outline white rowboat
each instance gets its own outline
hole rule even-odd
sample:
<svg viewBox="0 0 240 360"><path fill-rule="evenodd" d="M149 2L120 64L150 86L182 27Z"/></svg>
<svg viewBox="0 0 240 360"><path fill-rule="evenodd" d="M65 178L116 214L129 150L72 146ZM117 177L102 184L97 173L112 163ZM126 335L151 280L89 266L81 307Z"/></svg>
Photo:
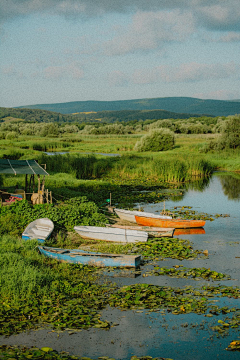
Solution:
<svg viewBox="0 0 240 360"><path fill-rule="evenodd" d="M115 228L104 227L86 226L75 226L74 229L82 238L86 238L90 239L107 241L125 243L146 242L148 238L148 233L144 231L131 230L127 229Z"/></svg>
<svg viewBox="0 0 240 360"><path fill-rule="evenodd" d="M53 223L50 219L46 218L39 218L41 219L37 219L29 224L26 228L22 234L22 239L27 240L32 239L36 239L40 242L42 243L47 239L49 238L54 228L54 224Z"/></svg>
<svg viewBox="0 0 240 360"><path fill-rule="evenodd" d="M160 219L172 219L172 217L170 216L163 215L159 215L151 213L138 211L134 211L126 210L122 209L114 208L115 213L119 216L120 219L136 223L135 215L136 216L140 216L149 217Z"/></svg>

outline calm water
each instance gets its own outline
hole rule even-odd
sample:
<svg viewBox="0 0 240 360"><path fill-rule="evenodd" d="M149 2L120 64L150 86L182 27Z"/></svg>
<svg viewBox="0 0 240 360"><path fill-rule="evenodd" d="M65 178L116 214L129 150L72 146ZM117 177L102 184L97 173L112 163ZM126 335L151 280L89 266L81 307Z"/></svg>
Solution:
<svg viewBox="0 0 240 360"><path fill-rule="evenodd" d="M171 358L175 360L192 360L239 359L239 352L229 352L225 350L232 340L239 340L240 336L239 329L229 330L229 335L221 338L209 327L218 325L218 321L222 316L209 318L202 315L190 314L174 315L162 312L150 313L146 311L123 311L109 308L102 311L102 318L119 325L112 327L109 331L98 329L85 330L71 334L67 332L57 333L45 330L34 331L13 336L8 338L0 337L0 344L10 344L42 347L49 346L58 351L67 351L71 354L82 356L88 356L95 359L99 356L108 356L117 359L129 359L133 355ZM222 284L240 287L240 178L226 173L221 175L216 173L205 187L201 185L201 191L195 190L193 186L180 198L166 202L165 207L169 210L175 206L192 206L194 210L211 214L228 214L230 217L221 217L211 222L207 221L205 228L205 234L197 235L184 235L178 236L192 241L194 249L209 250L209 259L186 261L168 260L160 263L164 266L181 265L189 267L205 267L231 275L232 280L219 282L199 281L180 279L171 279L165 276L129 277L113 278L118 284L133 284L142 282L159 285L167 285L175 287L183 287L188 284L198 288L204 284ZM240 308L240 299L224 299L215 303L220 306L227 305L231 307ZM143 210L159 213L162 209L162 204L146 205Z"/></svg>
<svg viewBox="0 0 240 360"><path fill-rule="evenodd" d="M114 157L118 157L122 155L118 154L108 153L103 153L87 152L78 152L76 153L83 154L98 155ZM52 156L55 155L59 155L70 154L70 152L44 152L44 154Z"/></svg>

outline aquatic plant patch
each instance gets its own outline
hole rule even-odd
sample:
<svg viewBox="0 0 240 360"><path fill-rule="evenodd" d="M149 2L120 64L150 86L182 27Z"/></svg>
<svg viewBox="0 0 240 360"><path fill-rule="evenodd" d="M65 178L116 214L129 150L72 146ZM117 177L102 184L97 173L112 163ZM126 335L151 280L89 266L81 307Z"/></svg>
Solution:
<svg viewBox="0 0 240 360"><path fill-rule="evenodd" d="M214 332L216 332L221 335L226 335L229 331L231 329L238 329L240 326L240 311L239 313L235 315L234 314L232 318L226 317L225 316L224 320L218 320L218 325L210 327ZM233 350L240 350L240 347L236 346L237 347L233 347ZM231 310L232 312L232 309Z"/></svg>
<svg viewBox="0 0 240 360"><path fill-rule="evenodd" d="M46 347L41 348L33 347L29 348L25 347L21 347L5 345L1 345L3 346L0 346L0 359L5 360L9 359L22 360L36 359L57 360L74 360L78 359L80 360L84 359L76 356L72 356L68 354L63 352L59 353L51 348L46 346Z"/></svg>
<svg viewBox="0 0 240 360"><path fill-rule="evenodd" d="M163 287L145 284L136 284L138 285L124 286L109 298L109 304L114 307L118 307L122 309L136 309L143 308L158 311L161 309L165 309L169 312L175 314L195 312L196 313L205 313L207 310L208 301L206 297L197 296L195 297L181 289L176 289L169 287Z"/></svg>
<svg viewBox="0 0 240 360"><path fill-rule="evenodd" d="M107 292L107 288L104 289L100 286L92 284L81 283L72 288L73 284L64 280L63 282L56 282L56 293L49 293L49 296L40 296L36 293L30 298L19 300L17 303L3 297L0 299L0 334L7 336L15 333L19 333L25 330L36 328L44 324L49 324L55 329L61 330L72 329L79 329L92 327L109 328L110 324L107 322L101 321L99 311L105 307L105 302L104 298ZM71 291L67 290L71 287ZM52 289L55 284L52 284Z"/></svg>
<svg viewBox="0 0 240 360"><path fill-rule="evenodd" d="M174 218L177 217L185 219L190 219L197 220L199 219L204 220L208 220L212 221L217 218L222 217L229 217L229 215L227 214L213 214L215 215L204 213L200 213L194 210L193 210L191 206L183 206L179 207L175 206L173 209L167 210L166 209L167 212L172 214Z"/></svg>
<svg viewBox="0 0 240 360"><path fill-rule="evenodd" d="M226 349L226 350L231 351L240 351L240 340L235 340L231 342Z"/></svg>
<svg viewBox="0 0 240 360"><path fill-rule="evenodd" d="M211 302L213 295L213 287L210 291L204 290L204 287L198 290L197 290L190 286L188 286L183 289L164 286L158 286L146 284L137 284L135 285L125 286L121 288L115 293L110 296L109 305L123 309L148 309L152 311L158 311L163 309L174 314L189 313L193 312L196 313L207 314L208 312L214 315L223 314L227 314L231 312L235 312L240 309L230 308L226 306L222 307L218 307L217 305L212 306ZM234 322L234 327L239 326L239 315L237 312L237 322ZM227 297L234 297L235 289L232 294ZM231 286L229 289L229 294L231 294Z"/></svg>
<svg viewBox="0 0 240 360"><path fill-rule="evenodd" d="M202 287L203 293L210 294L213 296L217 295L219 297L227 297L231 298L240 299L240 288L236 287L220 285L218 286L212 286L208 285L210 286L204 286Z"/></svg>
<svg viewBox="0 0 240 360"><path fill-rule="evenodd" d="M153 260L157 260L167 258L171 258L175 259L182 260L186 259L191 260L200 256L204 256L200 250L193 250L192 246L190 241L182 239L176 238L162 237L160 238L149 238L147 242L131 243L125 245L113 244L106 242L101 242L89 244L92 250L96 251L112 253L137 254L141 254L143 258L143 262L148 262Z"/></svg>
<svg viewBox="0 0 240 360"><path fill-rule="evenodd" d="M180 260L197 258L202 252L199 250L193 250L191 243L187 240L183 240L178 238L173 238L164 237L160 238L150 239L145 243L139 243L135 244L133 250L132 248L132 253L139 253L144 256L145 260L152 259L167 258L171 258Z"/></svg>
<svg viewBox="0 0 240 360"><path fill-rule="evenodd" d="M149 271L144 275L146 276L150 276L154 275L155 276L166 275L171 277L184 278L202 279L209 280L217 281L222 280L230 280L231 278L230 276L225 274L219 273L210 269L204 268L187 268L180 265L176 265L176 266L171 268L155 266L153 270Z"/></svg>
<svg viewBox="0 0 240 360"><path fill-rule="evenodd" d="M5 345L0 345L0 360L27 360L32 359L55 360L93 360L85 356L83 357L73 355L69 355L68 353L61 351L60 353L47 346L41 348L33 347L29 348L25 347L21 347ZM145 356L141 357L133 356L128 360L173 360L168 358ZM100 360L115 360L106 356L102 356L97 358Z"/></svg>

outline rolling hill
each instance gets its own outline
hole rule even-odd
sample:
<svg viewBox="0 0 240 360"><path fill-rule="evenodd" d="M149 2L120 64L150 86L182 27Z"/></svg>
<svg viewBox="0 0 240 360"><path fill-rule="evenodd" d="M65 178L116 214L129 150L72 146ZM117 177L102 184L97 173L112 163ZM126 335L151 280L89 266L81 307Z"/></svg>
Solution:
<svg viewBox="0 0 240 360"><path fill-rule="evenodd" d="M195 114L213 116L224 116L240 114L240 100L235 100L231 101L225 100L210 100L187 97L164 97L160 98L138 99L128 100L106 101L78 101L62 103L29 105L17 107L18 108L38 109L61 113L62 114L72 114L84 112L114 111L129 110L163 110L183 114Z"/></svg>
<svg viewBox="0 0 240 360"><path fill-rule="evenodd" d="M17 122L21 121L32 122L51 122L64 123L68 122L85 123L97 122L108 123L121 122L138 121L165 119L187 119L191 117L199 117L202 116L197 114L193 115L193 114L176 113L164 110L130 110L110 111L88 112L81 112L73 114L63 114L56 112L45 110L40 109L18 108L4 108L0 107L0 122Z"/></svg>

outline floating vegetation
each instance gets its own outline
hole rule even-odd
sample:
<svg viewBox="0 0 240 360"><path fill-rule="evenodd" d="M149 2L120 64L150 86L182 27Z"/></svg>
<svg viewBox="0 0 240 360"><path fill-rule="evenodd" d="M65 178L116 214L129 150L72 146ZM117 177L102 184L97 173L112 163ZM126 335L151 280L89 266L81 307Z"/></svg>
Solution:
<svg viewBox="0 0 240 360"><path fill-rule="evenodd" d="M32 359L55 360L92 360L87 357L81 357L73 355L69 355L68 353L61 351L61 353L58 352L49 347L43 347L40 349L36 347L26 348L28 347L22 347L2 345L0 348L0 359L3 360L11 359L12 360L27 360ZM172 360L172 359L147 356L142 357L132 356L130 360ZM106 356L102 356L97 358L100 360L115 360Z"/></svg>
<svg viewBox="0 0 240 360"><path fill-rule="evenodd" d="M42 298L36 294L30 299L19 300L17 304L3 298L0 303L0 335L4 335L8 336L14 333L19 333L25 330L36 328L44 324L49 324L56 330L86 329L90 327L105 328L110 328L110 324L100 320L99 310L103 309L106 305L101 287L96 285L88 285L81 282L79 285L75 284L75 288L71 289L72 284L65 281L56 283L56 293L52 293Z"/></svg>
<svg viewBox="0 0 240 360"><path fill-rule="evenodd" d="M150 239L145 243L138 243L134 245L131 252L135 253L139 253L147 259L171 258L180 260L187 259L193 259L199 257L197 256L203 252L199 250L193 250L191 244L188 240L184 240L177 238L173 238L163 237L156 239Z"/></svg>
<svg viewBox="0 0 240 360"><path fill-rule="evenodd" d="M198 296L193 296L193 294L179 288L175 289L171 287L163 286L163 287L145 284L135 284L137 285L125 286L123 287L110 297L109 304L114 307L118 307L122 309L147 309L156 310L165 309L173 314L188 313L194 312L197 313L205 313L207 310L207 298L200 295Z"/></svg>
<svg viewBox="0 0 240 360"><path fill-rule="evenodd" d="M151 239L149 238L147 242L132 243L124 244L98 242L93 243L92 241L87 244L91 247L91 250L95 251L111 253L136 254L140 254L144 257L144 261L147 262L153 260L157 260L165 258L171 258L181 260L185 259L192 260L198 257L201 253L203 257L203 252L199 250L193 250L192 246L190 241L177 238L161 237L163 238L155 238Z"/></svg>
<svg viewBox="0 0 240 360"><path fill-rule="evenodd" d="M219 325L211 327L211 331L212 330L219 333L220 334L224 334L228 333L229 329L239 328L240 326L240 313L235 315L231 318L226 317L224 320L218 320L218 323ZM230 312L229 309L225 309L225 311ZM231 311L234 311L234 309L231 309ZM239 349L240 351L240 348Z"/></svg>
<svg viewBox="0 0 240 360"><path fill-rule="evenodd" d="M231 342L228 346L229 347L225 349L227 350L232 351L240 351L240 340L235 340Z"/></svg>
<svg viewBox="0 0 240 360"><path fill-rule="evenodd" d="M201 279L218 281L221 280L229 280L232 278L228 275L224 274L205 268L187 268L180 265L176 265L175 267L171 268L155 266L154 269L146 273L145 276L149 276L156 275L154 276L166 275L171 277L184 278L192 278L196 280Z"/></svg>
<svg viewBox="0 0 240 360"><path fill-rule="evenodd" d="M28 347L23 347L11 346L3 345L1 346L0 347L0 359L5 360L9 359L22 360L32 359L65 360L83 360L81 359L87 360L87 357L83 358L75 356L72 356L68 354L63 352L59 353L51 348L49 347L44 347L40 349L36 347L26 348Z"/></svg>
<svg viewBox="0 0 240 360"><path fill-rule="evenodd" d="M240 289L237 287L231 287L220 285L218 286L203 286L202 288L204 292L204 293L211 294L215 296L216 295L219 297L226 297L233 298L237 299L240 298Z"/></svg>
<svg viewBox="0 0 240 360"><path fill-rule="evenodd" d="M237 308L229 308L225 306L221 308L216 305L213 306L210 301L215 293L220 294L220 296L224 296L236 298L236 292L240 298L239 288L228 288L228 295L224 292L226 288L217 287L215 290L214 287L209 288L203 287L201 289L197 290L190 286L186 287L185 289L175 288L164 286L158 286L146 284L137 284L135 285L125 286L118 290L116 293L112 294L109 300L109 306L118 307L122 309L147 309L154 311L165 310L173 314L192 313L207 314L208 312L213 315L226 314L232 312L236 312ZM233 328L240 325L240 314L237 314L232 324Z"/></svg>
<svg viewBox="0 0 240 360"><path fill-rule="evenodd" d="M171 213L173 217L177 217L185 219L190 219L197 220L197 219L213 221L215 218L224 217L228 217L231 215L225 214L215 214L213 215L205 213L198 213L198 212L194 210L193 211L191 206L181 206L179 207L175 206L174 208L170 210L166 210L166 212Z"/></svg>

